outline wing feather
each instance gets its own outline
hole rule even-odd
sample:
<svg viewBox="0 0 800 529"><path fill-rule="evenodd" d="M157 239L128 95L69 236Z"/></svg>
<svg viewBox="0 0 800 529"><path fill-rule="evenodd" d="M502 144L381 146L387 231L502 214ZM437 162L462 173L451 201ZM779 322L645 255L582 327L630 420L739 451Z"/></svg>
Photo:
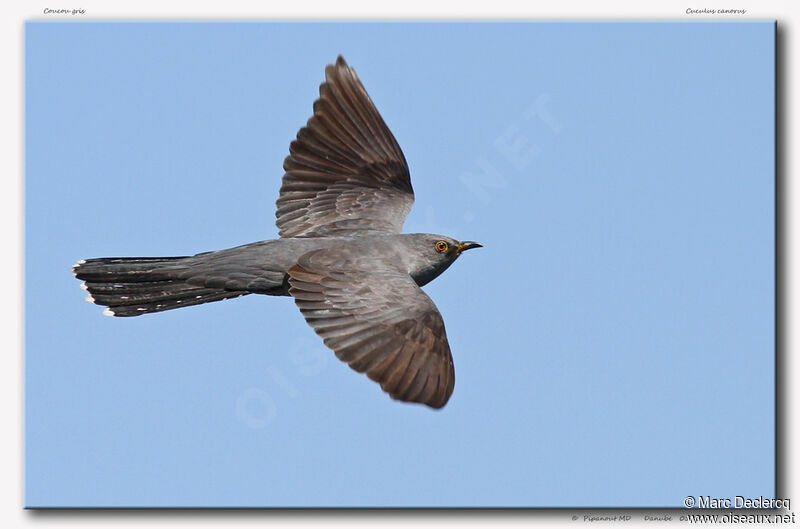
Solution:
<svg viewBox="0 0 800 529"><path fill-rule="evenodd" d="M290 145L290 153L284 162L285 174L276 207L276 222L281 237L318 237L376 233L399 233L414 200L408 167L401 149L355 73L340 56L336 63L326 68L326 80L320 87L320 97L314 104L314 113Z"/></svg>
<svg viewBox="0 0 800 529"><path fill-rule="evenodd" d="M394 399L425 404L439 409L446 404L454 388L454 368L443 321L435 305L407 273L387 265L385 261L358 260L345 249L330 248L310 252L304 255L288 270L290 287L289 292L308 323L341 360L378 383Z"/></svg>

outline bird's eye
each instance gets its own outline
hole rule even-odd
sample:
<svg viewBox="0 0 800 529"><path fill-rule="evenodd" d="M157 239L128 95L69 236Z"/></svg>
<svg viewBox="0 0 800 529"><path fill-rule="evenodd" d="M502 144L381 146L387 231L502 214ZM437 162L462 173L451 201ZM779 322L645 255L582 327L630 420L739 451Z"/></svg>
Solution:
<svg viewBox="0 0 800 529"><path fill-rule="evenodd" d="M448 249L448 243L444 241L440 241L436 242L435 247L436 251L440 253L445 253Z"/></svg>

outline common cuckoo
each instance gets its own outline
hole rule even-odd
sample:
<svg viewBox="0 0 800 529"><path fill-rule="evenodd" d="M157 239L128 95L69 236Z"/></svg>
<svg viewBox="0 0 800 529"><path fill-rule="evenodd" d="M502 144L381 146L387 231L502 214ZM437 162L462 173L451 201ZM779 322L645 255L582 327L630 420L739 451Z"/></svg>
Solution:
<svg viewBox="0 0 800 529"><path fill-rule="evenodd" d="M335 64L328 65L318 100L313 104L313 115L290 145L276 211L279 238L191 256L156 258L98 258L78 261L71 270L88 292L87 301L106 306L103 314L120 317L135 316L254 294L292 296L305 319L337 357L379 384L392 398L440 408L446 404L454 389L454 367L443 320L435 304L420 288L446 270L464 251L482 245L433 234L401 234L402 226L414 200L407 163L401 149L352 68L339 56Z"/></svg>

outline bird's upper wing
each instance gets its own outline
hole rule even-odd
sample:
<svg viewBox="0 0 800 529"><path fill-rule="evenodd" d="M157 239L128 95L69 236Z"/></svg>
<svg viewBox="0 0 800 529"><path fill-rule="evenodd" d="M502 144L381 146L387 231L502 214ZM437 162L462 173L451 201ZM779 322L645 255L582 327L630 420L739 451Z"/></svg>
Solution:
<svg viewBox="0 0 800 529"><path fill-rule="evenodd" d="M399 233L414 200L407 163L397 142L377 110L353 69L339 56L336 63L326 67L326 80L320 87L320 97L314 104L314 113L290 145L290 153L284 162L285 173L277 202L276 223L281 237L307 237L336 236L366 233Z"/></svg>
<svg viewBox="0 0 800 529"><path fill-rule="evenodd" d="M394 399L425 404L434 408L441 408L446 404L453 391L455 379L454 367L441 315L435 305L408 274L380 260L361 258L345 249L322 249L306 253L288 270L290 287L289 291L307 322L340 359L378 383Z"/></svg>

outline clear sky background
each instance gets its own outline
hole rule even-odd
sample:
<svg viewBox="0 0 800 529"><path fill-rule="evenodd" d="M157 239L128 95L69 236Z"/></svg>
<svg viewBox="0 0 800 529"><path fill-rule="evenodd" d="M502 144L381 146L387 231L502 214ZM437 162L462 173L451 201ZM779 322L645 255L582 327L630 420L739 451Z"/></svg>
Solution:
<svg viewBox="0 0 800 529"><path fill-rule="evenodd" d="M765 23L222 24L29 23L26 27L25 502L26 506L679 506L686 495L774 497L774 24ZM288 144L310 115L325 68L340 52L354 67L405 152L417 198L405 228L483 242L425 289L443 313L456 367L456 391L443 411L393 402L373 383L334 358L300 316L291 299L253 296L132 319L103 318L100 307L85 303L69 266L87 257L186 255L275 237L274 206Z"/></svg>

